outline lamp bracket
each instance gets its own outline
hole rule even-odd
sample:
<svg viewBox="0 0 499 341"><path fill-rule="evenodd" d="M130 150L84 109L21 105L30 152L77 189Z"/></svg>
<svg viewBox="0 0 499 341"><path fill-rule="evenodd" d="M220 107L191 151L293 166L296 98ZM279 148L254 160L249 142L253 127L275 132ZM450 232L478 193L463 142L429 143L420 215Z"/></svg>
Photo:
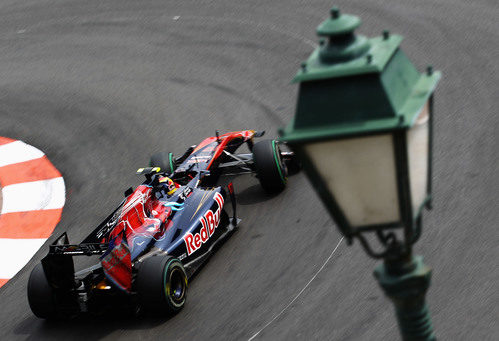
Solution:
<svg viewBox="0 0 499 341"><path fill-rule="evenodd" d="M374 251L366 238L360 233L355 235L368 255L375 259L383 259L385 260L396 259L402 256L407 255L411 253L411 244L407 245L398 240L396 234L393 232L383 233L383 231L376 231L376 236L380 243L383 245L384 251Z"/></svg>
<svg viewBox="0 0 499 341"><path fill-rule="evenodd" d="M387 251L380 252L376 252L372 249L367 241L364 237L363 235L359 234L355 236L359 239L359 240L362 246L368 255L373 258L378 259L382 259L386 257L387 253Z"/></svg>

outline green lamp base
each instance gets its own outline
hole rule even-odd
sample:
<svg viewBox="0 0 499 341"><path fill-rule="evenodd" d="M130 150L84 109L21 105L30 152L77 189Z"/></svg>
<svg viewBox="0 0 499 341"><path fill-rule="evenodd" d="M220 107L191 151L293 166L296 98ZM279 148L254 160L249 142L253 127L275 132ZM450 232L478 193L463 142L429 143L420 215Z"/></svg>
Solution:
<svg viewBox="0 0 499 341"><path fill-rule="evenodd" d="M393 301L395 308L400 331L404 341L413 341L418 340L431 341L436 340L428 308L425 301L425 294L430 285L431 269L424 264L421 256L412 256L408 259L388 262L386 261L375 269L374 274L386 295Z"/></svg>

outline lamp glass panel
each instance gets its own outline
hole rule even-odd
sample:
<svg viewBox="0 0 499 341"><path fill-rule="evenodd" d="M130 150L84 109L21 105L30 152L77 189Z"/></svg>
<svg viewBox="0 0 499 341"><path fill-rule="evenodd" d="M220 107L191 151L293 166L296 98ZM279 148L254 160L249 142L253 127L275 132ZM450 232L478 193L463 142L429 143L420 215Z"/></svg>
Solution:
<svg viewBox="0 0 499 341"><path fill-rule="evenodd" d="M429 150L429 103L427 102L416 119L415 124L407 131L407 140L410 186L413 215L417 214L427 195Z"/></svg>
<svg viewBox="0 0 499 341"><path fill-rule="evenodd" d="M391 134L380 135L312 143L305 146L305 150L319 173L352 227L376 224L392 223L400 220L395 158L394 153L393 138Z"/></svg>

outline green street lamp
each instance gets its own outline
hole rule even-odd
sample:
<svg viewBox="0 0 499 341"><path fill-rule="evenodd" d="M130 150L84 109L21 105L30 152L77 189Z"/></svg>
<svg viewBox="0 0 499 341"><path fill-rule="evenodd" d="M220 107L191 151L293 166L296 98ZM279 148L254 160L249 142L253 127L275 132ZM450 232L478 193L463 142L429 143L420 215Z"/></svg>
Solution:
<svg viewBox="0 0 499 341"><path fill-rule="evenodd" d="M424 295L430 284L431 270L423 264L422 257L412 256L412 246L421 235L421 215L424 207L431 208L431 161L433 106L433 93L440 77L440 72L434 72L430 66L424 74L419 73L400 48L402 37L384 31L382 36L368 39L353 32L361 23L359 17L341 14L337 8L332 8L330 17L317 28L317 34L325 38L302 66L294 79L300 85L295 117L286 128L280 131L281 140L287 143L297 154L309 179L342 233L350 244L356 237L370 256L385 260L375 271L375 275L386 294L394 303L403 340L435 340ZM377 252L371 245L373 237L383 249Z"/></svg>

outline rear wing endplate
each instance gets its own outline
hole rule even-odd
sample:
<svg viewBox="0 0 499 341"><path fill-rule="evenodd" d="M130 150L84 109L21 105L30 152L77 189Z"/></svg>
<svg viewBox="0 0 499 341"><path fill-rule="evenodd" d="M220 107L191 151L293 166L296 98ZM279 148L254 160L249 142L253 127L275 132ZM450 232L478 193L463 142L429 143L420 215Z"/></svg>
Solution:
<svg viewBox="0 0 499 341"><path fill-rule="evenodd" d="M41 262L47 279L51 286L56 289L71 289L75 286L74 275L75 271L72 256L79 255L83 255L87 256L104 254L108 247L108 244L93 243L81 244L78 245L70 244L66 232L65 232L49 246L49 252L47 256L43 258Z"/></svg>

